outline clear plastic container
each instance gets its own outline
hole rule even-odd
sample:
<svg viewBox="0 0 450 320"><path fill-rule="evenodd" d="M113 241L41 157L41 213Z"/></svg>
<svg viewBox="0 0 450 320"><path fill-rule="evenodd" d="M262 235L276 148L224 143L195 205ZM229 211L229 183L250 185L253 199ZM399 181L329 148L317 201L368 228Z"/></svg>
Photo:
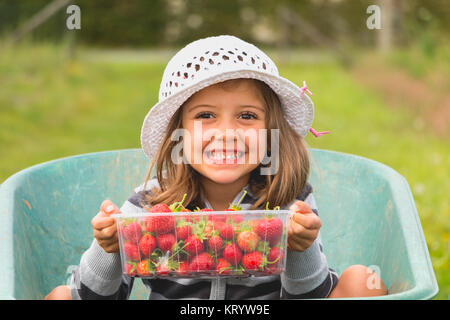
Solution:
<svg viewBox="0 0 450 320"><path fill-rule="evenodd" d="M123 273L130 276L148 278L160 277L201 278L262 276L279 274L284 270L285 264L287 237L287 224L291 212L287 210L243 210L239 211L212 211L157 213L129 213L112 215L116 220L117 224Z"/></svg>

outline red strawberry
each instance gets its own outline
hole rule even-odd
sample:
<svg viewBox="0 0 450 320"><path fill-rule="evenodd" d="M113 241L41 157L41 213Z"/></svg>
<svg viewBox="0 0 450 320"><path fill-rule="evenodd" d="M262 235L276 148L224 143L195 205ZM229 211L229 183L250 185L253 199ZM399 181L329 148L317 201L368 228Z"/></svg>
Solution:
<svg viewBox="0 0 450 320"><path fill-rule="evenodd" d="M264 240L268 240L271 245L277 244L281 237L283 232L283 224L282 220L276 217L271 218L265 218L260 221L257 227L256 233Z"/></svg>
<svg viewBox="0 0 450 320"><path fill-rule="evenodd" d="M221 237L226 240L230 240L233 239L234 235L234 231L233 226L227 223L216 223L216 229L218 230Z"/></svg>
<svg viewBox="0 0 450 320"><path fill-rule="evenodd" d="M255 231L257 231L258 226L260 221L256 219L252 220L250 220L247 222L250 228L251 228Z"/></svg>
<svg viewBox="0 0 450 320"><path fill-rule="evenodd" d="M206 224L205 228L203 229L202 236L205 239L209 239L213 234L215 230L215 223L211 221L208 221Z"/></svg>
<svg viewBox="0 0 450 320"><path fill-rule="evenodd" d="M169 274L170 270L167 263L162 263L156 267L156 274L159 276L167 276Z"/></svg>
<svg viewBox="0 0 450 320"><path fill-rule="evenodd" d="M157 213L164 212L162 213L168 212L172 212L172 211L169 206L163 203L160 203L155 205L149 209L148 210L149 212L153 213Z"/></svg>
<svg viewBox="0 0 450 320"><path fill-rule="evenodd" d="M122 228L122 234L124 239L132 241L136 243L138 242L141 236L141 227L139 223L137 222L131 222Z"/></svg>
<svg viewBox="0 0 450 320"><path fill-rule="evenodd" d="M176 239L174 235L170 233L166 234L158 235L157 238L158 247L164 252L171 251L176 242Z"/></svg>
<svg viewBox="0 0 450 320"><path fill-rule="evenodd" d="M224 258L218 258L217 261L216 268L216 272L219 274L226 275L230 274L233 268L229 261Z"/></svg>
<svg viewBox="0 0 450 320"><path fill-rule="evenodd" d="M191 261L188 268L190 272L200 272L209 271L214 269L215 263L210 254L206 252L202 252L194 257Z"/></svg>
<svg viewBox="0 0 450 320"><path fill-rule="evenodd" d="M242 253L238 247L235 243L228 243L230 244L226 244L223 250L222 254L223 258L224 258L229 261L232 265L237 266L241 260L242 254Z"/></svg>
<svg viewBox="0 0 450 320"><path fill-rule="evenodd" d="M204 248L202 240L195 234L193 234L186 238L185 243L184 249L188 254L192 255L196 255L202 252Z"/></svg>
<svg viewBox="0 0 450 320"><path fill-rule="evenodd" d="M168 215L166 216L150 216L145 219L145 223L146 225L147 231L151 232L155 232L157 234L163 234L168 233L174 230L175 226L175 219L174 215Z"/></svg>
<svg viewBox="0 0 450 320"><path fill-rule="evenodd" d="M239 214L232 214L226 217L228 218L225 220L229 223L232 223L237 224L243 221L243 216ZM231 211L237 211L235 210L228 210Z"/></svg>
<svg viewBox="0 0 450 320"><path fill-rule="evenodd" d="M136 266L137 265L133 264L126 263L125 267L126 269L126 274L130 276L135 276L136 274Z"/></svg>
<svg viewBox="0 0 450 320"><path fill-rule="evenodd" d="M243 231L238 234L237 239L237 243L240 248L245 252L250 252L255 250L257 246L258 242L258 235L253 231Z"/></svg>
<svg viewBox="0 0 450 320"><path fill-rule="evenodd" d="M215 235L210 238L208 242L208 245L210 249L211 250L215 253L217 253L221 251L223 245L223 241L221 237L217 235Z"/></svg>
<svg viewBox="0 0 450 320"><path fill-rule="evenodd" d="M256 251L245 254L242 258L242 265L246 271L253 271L262 270L264 267L263 263L264 259L264 257L260 252Z"/></svg>
<svg viewBox="0 0 450 320"><path fill-rule="evenodd" d="M158 234L162 234L171 232L175 226L175 217L172 215L165 216L150 216L145 219L146 230L150 232L154 232ZM161 203L155 205L149 209L146 209L151 213L171 213L172 211L170 207L165 204Z"/></svg>
<svg viewBox="0 0 450 320"><path fill-rule="evenodd" d="M126 257L131 260L138 261L140 260L140 254L137 245L130 241L126 241L123 246L124 252Z"/></svg>
<svg viewBox="0 0 450 320"><path fill-rule="evenodd" d="M136 271L139 276L148 276L151 274L149 266L149 264L148 260L141 260L136 266Z"/></svg>
<svg viewBox="0 0 450 320"><path fill-rule="evenodd" d="M144 235L139 241L139 248L143 254L144 255L147 257L151 254L156 247L156 239L150 234L144 234Z"/></svg>
<svg viewBox="0 0 450 320"><path fill-rule="evenodd" d="M189 225L182 225L178 227L177 227L175 231L176 237L179 240L184 240L190 235L192 231L192 227Z"/></svg>
<svg viewBox="0 0 450 320"><path fill-rule="evenodd" d="M188 266L189 266L187 262L185 261L181 261L179 264L177 269L175 273L179 276L184 276L188 274Z"/></svg>
<svg viewBox="0 0 450 320"><path fill-rule="evenodd" d="M284 270L276 263L272 264L269 264L265 266L264 271L267 274L282 274L280 273Z"/></svg>
<svg viewBox="0 0 450 320"><path fill-rule="evenodd" d="M270 262L274 263L275 261L280 264L284 257L284 253L281 249L280 247L274 247L272 248L271 248L267 256L267 260Z"/></svg>

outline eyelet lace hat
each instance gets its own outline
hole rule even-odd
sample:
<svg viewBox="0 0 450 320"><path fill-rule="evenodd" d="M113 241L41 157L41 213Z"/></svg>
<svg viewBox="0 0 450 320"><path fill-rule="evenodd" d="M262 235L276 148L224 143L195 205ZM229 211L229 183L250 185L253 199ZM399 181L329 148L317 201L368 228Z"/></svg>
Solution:
<svg viewBox="0 0 450 320"><path fill-rule="evenodd" d="M234 36L222 35L197 40L187 45L174 55L165 68L159 91L159 100L151 109L145 117L141 132L141 144L144 152L151 160L155 156L164 136L167 127L171 118L177 110L191 95L204 88L217 83L232 79L243 78L251 78L263 81L278 95L287 121L292 128L304 138L310 129L314 118L314 106L312 101L305 92L311 93L305 85L301 88L285 78L281 77L275 64L267 55L255 46Z"/></svg>

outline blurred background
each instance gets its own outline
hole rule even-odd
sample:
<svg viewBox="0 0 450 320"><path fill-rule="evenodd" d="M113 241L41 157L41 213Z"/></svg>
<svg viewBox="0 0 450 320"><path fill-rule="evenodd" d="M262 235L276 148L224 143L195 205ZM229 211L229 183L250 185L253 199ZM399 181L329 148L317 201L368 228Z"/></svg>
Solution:
<svg viewBox="0 0 450 320"><path fill-rule="evenodd" d="M450 2L443 0L387 0L381 1L307 0L282 0L274 1L242 0L210 1L154 0L148 1L90 0L0 0L0 183L16 172L38 163L77 154L127 148L139 148L141 124L150 107L157 102L159 86L165 65L174 53L189 42L203 37L224 34L235 35L260 47L277 63L281 75L301 86L304 79L314 95L315 111L314 129L322 131L330 130L331 134L316 139L310 134L306 139L310 147L356 154L384 163L402 174L409 183L415 199L440 289L437 299L450 299L449 255L450 247ZM79 12L67 11L68 6L78 5ZM379 16L371 5L377 5Z"/></svg>

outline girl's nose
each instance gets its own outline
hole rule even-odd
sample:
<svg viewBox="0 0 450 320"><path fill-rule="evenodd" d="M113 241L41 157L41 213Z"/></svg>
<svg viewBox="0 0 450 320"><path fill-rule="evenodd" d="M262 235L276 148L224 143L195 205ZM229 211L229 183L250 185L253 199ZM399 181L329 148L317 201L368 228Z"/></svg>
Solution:
<svg viewBox="0 0 450 320"><path fill-rule="evenodd" d="M233 119L222 119L216 123L216 124L213 136L213 140L222 141L224 148L227 144L232 147L234 143L235 144L239 137L238 129L239 127Z"/></svg>

